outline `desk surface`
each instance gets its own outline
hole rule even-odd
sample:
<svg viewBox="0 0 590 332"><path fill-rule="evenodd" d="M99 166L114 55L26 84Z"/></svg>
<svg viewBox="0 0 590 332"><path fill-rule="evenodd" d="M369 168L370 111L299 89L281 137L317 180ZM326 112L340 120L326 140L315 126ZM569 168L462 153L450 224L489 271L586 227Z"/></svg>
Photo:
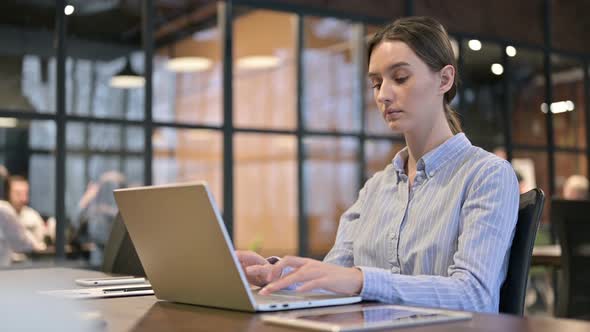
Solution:
<svg viewBox="0 0 590 332"><path fill-rule="evenodd" d="M141 296L104 299L71 301L78 307L100 313L106 324L106 331L263 331L303 331L301 330L268 325L260 321L260 315L256 314L171 303L157 300L154 296ZM487 331L501 331L506 332L519 331L552 331L585 332L590 331L590 323L571 320L544 318L522 318L504 315L475 314L471 321L426 326L394 330L399 332L450 331ZM27 287L33 287L37 290L75 288L74 279L84 277L99 277L105 275L99 272L61 268L50 268L48 269L39 269L0 271L0 284L22 293L27 291ZM30 303L26 305L30 310L21 314L25 317L32 317ZM0 330L5 330L7 324L5 318L0 323ZM44 295L38 295L39 299L48 297ZM0 299L0 310L2 307L2 299Z"/></svg>
<svg viewBox="0 0 590 332"><path fill-rule="evenodd" d="M541 246L534 246L532 255L531 264L534 265L561 267L561 249L560 245L543 245Z"/></svg>

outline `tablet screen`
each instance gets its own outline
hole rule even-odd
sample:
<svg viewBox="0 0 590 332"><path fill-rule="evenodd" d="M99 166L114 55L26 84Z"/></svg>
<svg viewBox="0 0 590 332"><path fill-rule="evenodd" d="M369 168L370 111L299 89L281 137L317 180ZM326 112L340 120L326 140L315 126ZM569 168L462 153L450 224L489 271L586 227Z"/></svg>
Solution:
<svg viewBox="0 0 590 332"><path fill-rule="evenodd" d="M334 307L330 308L305 310L263 317L264 321L277 324L296 326L318 330L335 331L361 330L379 328L409 326L447 322L467 319L471 318L471 314L462 312L457 312L434 309L409 307L394 305L374 305L376 306Z"/></svg>
<svg viewBox="0 0 590 332"><path fill-rule="evenodd" d="M414 311L399 309L392 307L378 307L374 308L365 308L358 311L354 311L334 313L327 313L315 315L305 315L296 317L299 319L318 322L337 323L343 325L362 325L366 323L374 323L404 320L408 320L427 317L432 317L438 315L435 313L423 313Z"/></svg>

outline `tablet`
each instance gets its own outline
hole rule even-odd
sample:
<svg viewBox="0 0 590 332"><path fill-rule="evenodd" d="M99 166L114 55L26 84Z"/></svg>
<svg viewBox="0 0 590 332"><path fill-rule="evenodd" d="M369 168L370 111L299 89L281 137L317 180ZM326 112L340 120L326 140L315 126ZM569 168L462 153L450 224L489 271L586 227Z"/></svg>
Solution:
<svg viewBox="0 0 590 332"><path fill-rule="evenodd" d="M336 307L325 309L315 309L277 314L268 314L260 317L265 323L285 325L323 331L362 331L367 330L422 325L472 319L472 314L465 312L459 312L436 309L422 308L394 305L371 305L373 306Z"/></svg>
<svg viewBox="0 0 590 332"><path fill-rule="evenodd" d="M139 284L135 285L128 285L104 287L88 288L66 289L43 291L38 293L59 297L73 299L89 299L98 298L121 297L136 296L153 295L154 292L150 284Z"/></svg>
<svg viewBox="0 0 590 332"><path fill-rule="evenodd" d="M141 284L146 283L146 279L142 277L126 276L116 276L114 277L92 278L83 278L75 279L75 283L81 286L85 286L90 287L116 285L137 284Z"/></svg>

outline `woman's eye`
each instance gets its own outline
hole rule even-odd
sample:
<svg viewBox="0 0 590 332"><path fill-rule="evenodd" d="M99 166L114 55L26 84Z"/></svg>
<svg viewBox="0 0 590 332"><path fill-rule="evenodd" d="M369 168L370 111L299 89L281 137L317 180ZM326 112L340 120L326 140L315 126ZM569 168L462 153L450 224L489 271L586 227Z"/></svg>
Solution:
<svg viewBox="0 0 590 332"><path fill-rule="evenodd" d="M409 76L404 76L406 77L401 77L395 78L396 83L401 84L402 84L407 81L408 77Z"/></svg>
<svg viewBox="0 0 590 332"><path fill-rule="evenodd" d="M381 83L372 83L372 88L375 89L379 89L381 87Z"/></svg>

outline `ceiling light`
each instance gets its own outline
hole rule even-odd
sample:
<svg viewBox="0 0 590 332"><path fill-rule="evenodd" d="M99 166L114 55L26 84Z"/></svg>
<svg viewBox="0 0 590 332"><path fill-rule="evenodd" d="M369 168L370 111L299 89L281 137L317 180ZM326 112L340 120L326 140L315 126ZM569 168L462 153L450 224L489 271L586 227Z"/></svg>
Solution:
<svg viewBox="0 0 590 332"><path fill-rule="evenodd" d="M242 70L252 70L269 69L278 67L280 63L280 59L276 56L247 56L241 58L237 60L236 64L236 68Z"/></svg>
<svg viewBox="0 0 590 332"><path fill-rule="evenodd" d="M126 60L124 68L110 79L110 86L116 88L137 88L142 87L145 83L145 78L134 71L131 67L129 60Z"/></svg>
<svg viewBox="0 0 590 332"><path fill-rule="evenodd" d="M73 7L75 6L70 5L66 5L64 9L64 12L66 16L68 16L74 13L75 8Z"/></svg>
<svg viewBox="0 0 590 332"><path fill-rule="evenodd" d="M471 39L473 40L469 40L468 45L470 49L474 51L478 51L481 50L482 46L481 42L480 41L476 39Z"/></svg>
<svg viewBox="0 0 590 332"><path fill-rule="evenodd" d="M574 104L571 100L566 100L568 101L562 101L551 103L551 113L556 114L573 111L575 109L575 105ZM543 113L547 113L547 105L548 104L544 103L541 106L541 110Z"/></svg>
<svg viewBox="0 0 590 332"><path fill-rule="evenodd" d="M5 128L13 128L17 126L17 119L15 118L0 118L0 127Z"/></svg>
<svg viewBox="0 0 590 332"><path fill-rule="evenodd" d="M195 32L192 36L193 40L201 42L210 41L215 41L218 37L218 32L217 28L210 28L208 29L202 30Z"/></svg>
<svg viewBox="0 0 590 332"><path fill-rule="evenodd" d="M208 69L212 66L212 62L210 59L202 57L178 57L169 60L166 64L166 68L171 71L176 72L196 72L203 71Z"/></svg>
<svg viewBox="0 0 590 332"><path fill-rule="evenodd" d="M504 70L502 65L497 63L495 63L491 65L491 70L493 74L498 75L502 75L502 74Z"/></svg>
<svg viewBox="0 0 590 332"><path fill-rule="evenodd" d="M512 57L516 56L517 52L515 47L511 46L507 46L505 50L507 55L511 57Z"/></svg>

